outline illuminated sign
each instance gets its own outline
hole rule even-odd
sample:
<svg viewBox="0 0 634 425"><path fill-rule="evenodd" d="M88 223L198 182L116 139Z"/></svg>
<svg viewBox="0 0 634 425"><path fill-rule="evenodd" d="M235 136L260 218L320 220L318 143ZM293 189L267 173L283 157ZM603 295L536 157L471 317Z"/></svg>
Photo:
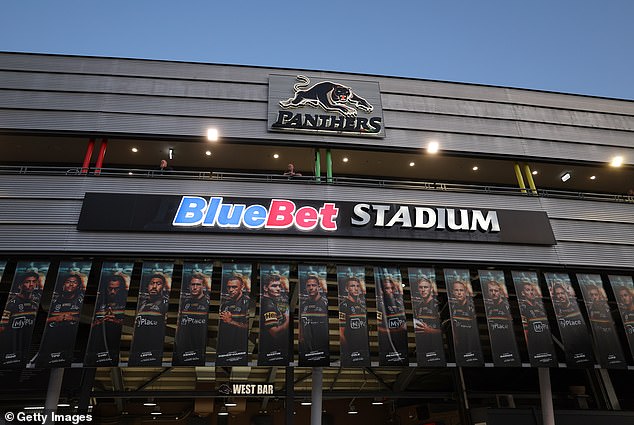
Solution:
<svg viewBox="0 0 634 425"><path fill-rule="evenodd" d="M150 195L86 193L78 225L80 230L235 233L303 235L405 239L447 240L552 245L556 243L546 212L464 208L338 201L329 201L258 198L230 198L218 196L176 195Z"/></svg>
<svg viewBox="0 0 634 425"><path fill-rule="evenodd" d="M385 136L379 86L377 82L346 80L329 80L301 75L296 76L270 75L269 80L269 113L268 118L269 128L273 131L288 131L310 133L324 132L345 135L380 137Z"/></svg>

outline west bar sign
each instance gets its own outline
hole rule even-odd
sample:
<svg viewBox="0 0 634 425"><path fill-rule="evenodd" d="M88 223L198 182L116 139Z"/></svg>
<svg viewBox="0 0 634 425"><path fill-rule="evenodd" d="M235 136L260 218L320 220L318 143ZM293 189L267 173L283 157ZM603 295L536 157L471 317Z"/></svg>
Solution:
<svg viewBox="0 0 634 425"><path fill-rule="evenodd" d="M97 231L206 232L211 233L272 234L316 236L443 240L551 245L556 243L546 212L464 208L452 206L405 205L373 202L350 202L262 198L229 198L220 196L176 195L151 195L86 193L78 225L78 230Z"/></svg>
<svg viewBox="0 0 634 425"><path fill-rule="evenodd" d="M384 137L385 133L379 86L378 82L319 78L302 75L293 76L269 75L268 126L271 131L278 131L312 133L324 133L355 136Z"/></svg>

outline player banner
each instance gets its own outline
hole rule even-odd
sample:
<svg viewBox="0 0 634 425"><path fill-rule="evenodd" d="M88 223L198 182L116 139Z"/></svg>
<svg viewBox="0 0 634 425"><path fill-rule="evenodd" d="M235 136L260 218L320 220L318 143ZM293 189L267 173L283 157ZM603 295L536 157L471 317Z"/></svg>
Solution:
<svg viewBox="0 0 634 425"><path fill-rule="evenodd" d="M179 309L172 364L176 366L190 365L199 366L205 366L207 339L207 329L210 300L211 279L213 270L213 263L185 263L183 267L182 284L181 288Z"/></svg>
<svg viewBox="0 0 634 425"><path fill-rule="evenodd" d="M631 276L626 276L610 275L608 276L613 292L615 295L625 331L630 351L631 359L634 359L634 284Z"/></svg>
<svg viewBox="0 0 634 425"><path fill-rule="evenodd" d="M298 267L299 289L299 366L330 366L329 346L328 313L327 265L306 265L300 264Z"/></svg>
<svg viewBox="0 0 634 425"><path fill-rule="evenodd" d="M521 366L521 361L515 337L513 322L508 299L508 291L505 282L503 271L489 270L478 270L484 302L491 345L494 366Z"/></svg>
<svg viewBox="0 0 634 425"><path fill-rule="evenodd" d="M378 333L379 337L379 362L380 366L408 365L407 325L404 306L402 276L399 269L392 267L388 268L374 267L374 277L376 288Z"/></svg>
<svg viewBox="0 0 634 425"><path fill-rule="evenodd" d="M340 354L340 363L342 367L363 367L371 365L369 348L367 314L366 299L365 270L363 266L337 266L339 314Z"/></svg>
<svg viewBox="0 0 634 425"><path fill-rule="evenodd" d="M128 366L161 366L164 347L165 328L169 303L169 299L174 265L170 262L143 263L139 294Z"/></svg>
<svg viewBox="0 0 634 425"><path fill-rule="evenodd" d="M575 291L572 287L568 274L543 273L547 282L564 347L566 362L569 367L593 367L594 363L594 356L592 350L592 342L589 335L588 329L577 302Z"/></svg>
<svg viewBox="0 0 634 425"><path fill-rule="evenodd" d="M539 286L538 278L536 272L525 272L513 271L512 276L519 304L525 338L527 345L529 356L530 364L535 367L557 367L557 360L547 316L543 303L541 290Z"/></svg>
<svg viewBox="0 0 634 425"><path fill-rule="evenodd" d="M16 269L12 285L7 300L0 324L0 366L7 367L24 367L29 358L29 349L37 313L50 264L50 262L24 261L18 263Z"/></svg>
<svg viewBox="0 0 634 425"><path fill-rule="evenodd" d="M89 277L92 263L88 261L80 262L62 261L60 265L49 311L41 343L34 363L38 368L55 367L69 367L73 359L73 351L85 294L86 285Z"/></svg>
<svg viewBox="0 0 634 425"><path fill-rule="evenodd" d="M444 269L445 282L447 289L453 334L454 348L457 366L483 366L484 362L481 347L477 321L473 301L473 290L470 281L469 269Z"/></svg>
<svg viewBox="0 0 634 425"><path fill-rule="evenodd" d="M215 365L220 366L247 366L249 361L248 348L249 315L252 268L251 264L223 264L219 316L219 326L216 351L217 355Z"/></svg>
<svg viewBox="0 0 634 425"><path fill-rule="evenodd" d="M446 363L439 311L438 293L434 268L408 268L408 275L413 312L413 316L416 344L416 355L418 365L422 367L445 367Z"/></svg>
<svg viewBox="0 0 634 425"><path fill-rule="evenodd" d="M290 322L289 299L289 265L272 264L261 264L260 269L260 327L258 347L258 366L288 366L290 359L290 338L292 334Z"/></svg>
<svg viewBox="0 0 634 425"><path fill-rule="evenodd" d="M101 273L89 338L84 361L84 366L117 366L119 362L120 342L130 281L134 266L134 262L104 262L101 269Z"/></svg>
<svg viewBox="0 0 634 425"><path fill-rule="evenodd" d="M607 296L603 287L601 276L597 274L578 274L576 276L579 283L585 304L595 342L595 349L598 356L600 365L605 368L623 369L627 367L625 359L614 324L607 300Z"/></svg>

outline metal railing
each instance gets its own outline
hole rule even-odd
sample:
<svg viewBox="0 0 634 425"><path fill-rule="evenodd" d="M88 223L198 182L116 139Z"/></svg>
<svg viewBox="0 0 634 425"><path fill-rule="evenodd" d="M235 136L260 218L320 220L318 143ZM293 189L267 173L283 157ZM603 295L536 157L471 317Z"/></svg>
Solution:
<svg viewBox="0 0 634 425"><path fill-rule="evenodd" d="M46 166L37 166L24 165L20 166L0 166L0 175L31 175L74 176L93 178L97 178L101 176L125 178L147 178L170 179L203 180L263 182L336 185L340 186L416 190L470 193L479 193L556 198L625 203L634 203L634 195L567 191L547 189L538 189L536 194L529 189L521 189L517 187L421 181L384 179L352 177L333 177L329 180L325 177L303 176L288 176L277 174L197 171L181 171L132 168L94 168Z"/></svg>

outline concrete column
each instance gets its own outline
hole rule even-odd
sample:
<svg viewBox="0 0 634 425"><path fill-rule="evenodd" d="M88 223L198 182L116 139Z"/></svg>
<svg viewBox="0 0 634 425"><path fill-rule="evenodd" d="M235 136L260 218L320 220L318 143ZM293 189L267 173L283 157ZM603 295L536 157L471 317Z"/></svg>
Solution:
<svg viewBox="0 0 634 425"><path fill-rule="evenodd" d="M538 373L540 389L542 420L543 425L555 425L551 386L549 368L538 368Z"/></svg>
<svg viewBox="0 0 634 425"><path fill-rule="evenodd" d="M322 397L323 375L323 370L320 366L313 369L312 380L312 388L311 411L311 425L321 425L322 413Z"/></svg>
<svg viewBox="0 0 634 425"><path fill-rule="evenodd" d="M56 412L59 401L64 372L64 368L55 368L51 370L48 386L44 413L46 416L46 424L49 425L54 424L53 415Z"/></svg>

